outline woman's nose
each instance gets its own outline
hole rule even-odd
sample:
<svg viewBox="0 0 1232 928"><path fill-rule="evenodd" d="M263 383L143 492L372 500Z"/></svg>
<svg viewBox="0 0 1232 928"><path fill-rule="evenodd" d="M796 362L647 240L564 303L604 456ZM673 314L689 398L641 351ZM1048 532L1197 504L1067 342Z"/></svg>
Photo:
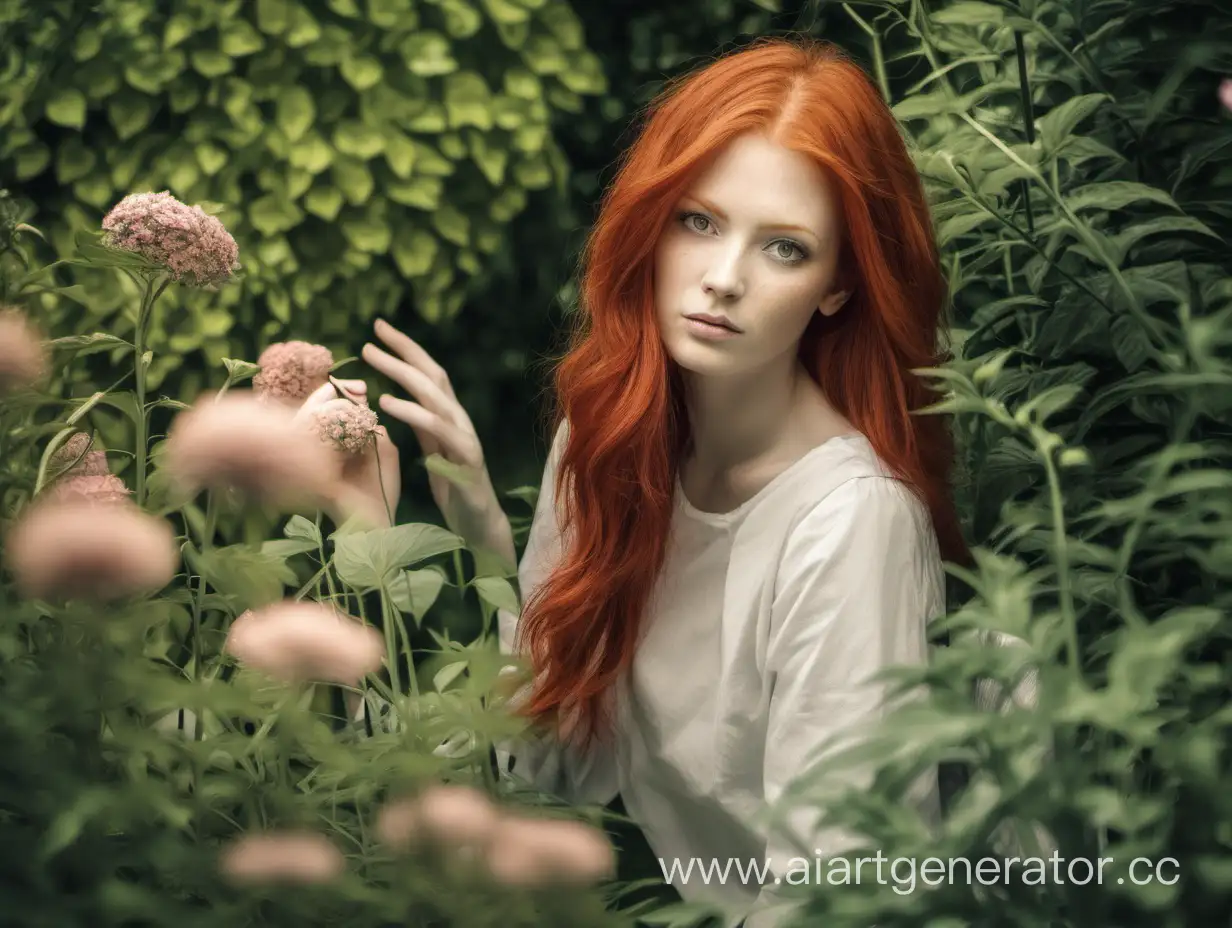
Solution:
<svg viewBox="0 0 1232 928"><path fill-rule="evenodd" d="M717 299L727 301L739 298L744 293L744 284L738 255L729 253L719 257L709 268L703 278L702 285L704 291Z"/></svg>

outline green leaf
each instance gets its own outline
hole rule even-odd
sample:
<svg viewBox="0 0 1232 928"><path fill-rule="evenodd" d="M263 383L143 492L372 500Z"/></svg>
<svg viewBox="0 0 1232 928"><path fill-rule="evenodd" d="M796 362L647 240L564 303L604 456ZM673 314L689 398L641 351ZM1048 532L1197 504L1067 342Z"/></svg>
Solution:
<svg viewBox="0 0 1232 928"><path fill-rule="evenodd" d="M384 254L389 250L392 236L389 224L378 216L369 214L350 218L343 221L341 227L344 236L351 245L361 251L376 254Z"/></svg>
<svg viewBox="0 0 1232 928"><path fill-rule="evenodd" d="M322 543L322 539L318 528L315 523L303 516L298 514L291 517L284 528L283 533L287 538L310 541L318 548Z"/></svg>
<svg viewBox="0 0 1232 928"><path fill-rule="evenodd" d="M450 203L442 203L438 209L432 215L432 224L442 237L454 244L464 248L469 242L469 218Z"/></svg>
<svg viewBox="0 0 1232 928"><path fill-rule="evenodd" d="M433 556L463 548L462 538L435 525L412 523L379 530L334 535L334 562L340 578L354 588L365 591L377 588L391 580L390 573Z"/></svg>
<svg viewBox="0 0 1232 928"><path fill-rule="evenodd" d="M87 106L87 102L83 93L75 88L68 87L53 91L47 102L45 110L46 116L52 123L66 127L80 129L84 127Z"/></svg>
<svg viewBox="0 0 1232 928"><path fill-rule="evenodd" d="M1133 203L1145 201L1159 203L1178 211L1181 209L1169 194L1162 189L1135 182L1123 181L1109 181L1086 185L1072 192L1066 199L1070 208L1075 211L1092 208L1111 210L1121 209Z"/></svg>
<svg viewBox="0 0 1232 928"><path fill-rule="evenodd" d="M493 607L507 612L515 616L519 614L520 608L517 595L512 585L506 579L496 576L475 577L471 583L482 600Z"/></svg>
<svg viewBox="0 0 1232 928"><path fill-rule="evenodd" d="M259 32L246 20L242 18L235 18L230 20L221 29L220 50L230 57L241 57L261 51L265 46L265 40Z"/></svg>
<svg viewBox="0 0 1232 928"><path fill-rule="evenodd" d="M411 73L425 77L445 75L455 71L459 65L452 56L450 44L443 34L430 30L421 30L413 33L400 44L399 52Z"/></svg>
<svg viewBox="0 0 1232 928"><path fill-rule="evenodd" d="M351 204L356 206L364 204L372 194L375 184L371 171L364 162L348 157L337 157L330 172L333 182Z"/></svg>
<svg viewBox="0 0 1232 928"><path fill-rule="evenodd" d="M438 692L442 692L460 675L465 671L468 665L469 661L457 661L445 665L433 675L433 687Z"/></svg>
<svg viewBox="0 0 1232 928"><path fill-rule="evenodd" d="M1117 357L1131 373L1137 371L1146 360L1157 353L1150 340L1149 336L1135 319L1127 314L1116 316L1112 323L1111 330L1113 347Z"/></svg>
<svg viewBox="0 0 1232 928"><path fill-rule="evenodd" d="M221 51L212 49L201 49L191 52L190 61L194 69L203 76L210 79L220 77L231 72L235 66L231 57Z"/></svg>
<svg viewBox="0 0 1232 928"><path fill-rule="evenodd" d="M168 20L163 35L163 50L171 50L193 35L196 30L194 18L184 13L175 13Z"/></svg>
<svg viewBox="0 0 1232 928"><path fill-rule="evenodd" d="M380 131L355 120L343 120L334 128L333 141L335 148L341 153L368 160L383 152L385 144L385 137Z"/></svg>
<svg viewBox="0 0 1232 928"><path fill-rule="evenodd" d="M402 179L409 179L414 169L416 153L415 144L396 128L388 127L385 132L384 143L384 154L391 171L398 177Z"/></svg>
<svg viewBox="0 0 1232 928"><path fill-rule="evenodd" d="M222 362L228 374L228 378L231 383L238 383L253 377L260 371L260 367L254 363L242 360L224 357Z"/></svg>
<svg viewBox="0 0 1232 928"><path fill-rule="evenodd" d="M291 22L292 5L285 0L256 0L256 12L258 28L263 32L270 35L277 35L287 30Z"/></svg>
<svg viewBox="0 0 1232 928"><path fill-rule="evenodd" d="M133 350L134 346L129 342L119 337L106 333L94 333L87 335L67 336L54 339L47 344L54 350L62 349L74 351L79 356L118 349Z"/></svg>
<svg viewBox="0 0 1232 928"><path fill-rule="evenodd" d="M422 229L417 229L408 234L395 236L391 249L396 265L403 276L407 278L419 277L427 273L433 265L439 248L438 239Z"/></svg>
<svg viewBox="0 0 1232 928"><path fill-rule="evenodd" d="M1037 128L1042 146L1047 151L1056 151L1082 121L1095 112L1109 97L1099 92L1071 97L1037 120Z"/></svg>
<svg viewBox="0 0 1232 928"><path fill-rule="evenodd" d="M285 201L271 193L258 198L249 204L248 211L249 218L253 225L262 235L271 236L290 230L303 221L303 213L297 204Z"/></svg>
<svg viewBox="0 0 1232 928"><path fill-rule="evenodd" d="M462 39L469 38L479 31L483 23L483 18L479 11L470 3L465 0L441 0L440 7L446 30L451 37Z"/></svg>
<svg viewBox="0 0 1232 928"><path fill-rule="evenodd" d="M276 123L286 136L293 142L300 140L316 120L316 107L312 96L307 89L300 86L289 86L282 91L276 100L275 117Z"/></svg>
<svg viewBox="0 0 1232 928"><path fill-rule="evenodd" d="M334 187L315 187L308 192L303 201L303 205L306 211L320 218L331 222L336 219L344 203L342 192Z"/></svg>
<svg viewBox="0 0 1232 928"><path fill-rule="evenodd" d="M434 604L445 581L445 577L442 571L433 566L419 570L403 571L390 583L388 590L391 602L399 611L413 615L418 624Z"/></svg>
<svg viewBox="0 0 1232 928"><path fill-rule="evenodd" d="M318 546L314 541L308 540L283 538L285 539L270 539L262 543L261 549L262 553L285 559L298 554L316 551Z"/></svg>
<svg viewBox="0 0 1232 928"><path fill-rule="evenodd" d="M96 156L93 150L85 146L79 136L70 136L59 145L56 156L56 170L59 183L69 184L89 174L96 166Z"/></svg>
<svg viewBox="0 0 1232 928"><path fill-rule="evenodd" d="M333 163L335 152L316 132L309 132L290 150L289 164L295 168L304 170L314 175L320 174Z"/></svg>
<svg viewBox="0 0 1232 928"><path fill-rule="evenodd" d="M530 13L528 9L509 0L483 0L483 5L493 20L498 23L505 24L511 24L522 23L529 19Z"/></svg>
<svg viewBox="0 0 1232 928"><path fill-rule="evenodd" d="M236 611L264 606L283 598L285 587L297 583L297 576L286 563L284 557L242 544L238 544L195 553L194 561L202 576L236 607Z"/></svg>
<svg viewBox="0 0 1232 928"><path fill-rule="evenodd" d="M384 70L379 60L368 56L348 56L340 63L339 70L345 80L357 91L363 91L380 82L384 75Z"/></svg>
<svg viewBox="0 0 1232 928"><path fill-rule="evenodd" d="M450 126L456 128L471 126L484 130L492 128L492 116L490 107L491 97L488 87L481 76L473 71L461 71L450 74L445 78L444 103Z"/></svg>

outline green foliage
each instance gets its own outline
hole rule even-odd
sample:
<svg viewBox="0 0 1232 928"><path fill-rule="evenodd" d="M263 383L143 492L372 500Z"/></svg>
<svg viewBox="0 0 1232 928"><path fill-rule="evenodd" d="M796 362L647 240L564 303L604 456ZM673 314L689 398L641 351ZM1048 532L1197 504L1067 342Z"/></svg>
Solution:
<svg viewBox="0 0 1232 928"><path fill-rule="evenodd" d="M178 296L155 323L150 340L160 358L151 369L151 387L158 387L186 355L201 351L210 367L226 356L250 356L293 324L300 336L328 343L346 342L364 321L392 312L406 299L422 319L433 322L452 317L503 246L505 225L524 209L529 193L565 183L566 168L552 130L552 116L607 88L599 61L586 49L577 17L562 0L275 0L184 3L171 8L138 1L22 3L0 8L5 66L0 83L0 177L34 192L56 252L67 253L78 230L96 227L101 214L128 191L166 188L187 202L225 203L221 217L241 242L248 281L219 301ZM122 309L133 296L104 276L82 274L95 310L88 323L123 331ZM204 384L193 375L183 385L192 394Z"/></svg>
<svg viewBox="0 0 1232 928"><path fill-rule="evenodd" d="M933 376L943 394L934 410L954 413L963 452L962 508L977 547L974 566L952 571L968 592L937 628L951 639L926 670L897 675L903 685L925 684L931 697L897 717L855 754L833 758L799 784L798 798L830 804L832 820L865 834L865 853L915 859L915 884L908 891L865 879L803 891L808 899L802 925L1188 925L1214 923L1232 906L1228 732L1232 674L1227 650L1232 562L1232 450L1225 439L1232 383L1232 180L1226 154L1232 147L1232 114L1219 109L1215 88L1232 67L1232 31L1207 4L1062 1L924 4L883 0L858 5L878 44L896 113L906 122L928 186L952 286L958 358ZM938 762L963 764L971 777L934 833L898 810L915 773ZM825 785L844 764L872 759L880 770L875 788L837 798ZM996 876L920 879L924 859L979 861L996 860ZM1036 684L1039 697L982 712L970 700L978 680L1003 694ZM1102 858L1113 861L1089 884L1081 861ZM1047 874L1028 869L1031 856L1044 860ZM1007 879L1006 857L1021 858Z"/></svg>
<svg viewBox="0 0 1232 928"><path fill-rule="evenodd" d="M619 881L601 891L571 881L524 887L501 882L442 838L401 852L383 836L378 813L387 803L441 781L472 786L506 814L541 818L549 799L496 772L488 760L496 741L517 736L525 725L506 711L501 678L508 665L488 633L463 644L435 626L437 601L476 590L486 620L494 606L519 609L504 577L464 575L460 539L435 525L411 524L370 531L349 523L327 533L320 513L291 515L274 538L219 545L219 518L262 502L222 488L206 491L203 507L172 492L162 443L145 444L152 403L145 402L146 352L99 333L53 339L47 347L57 368L102 345L121 359L111 372L115 385L80 403L37 384L0 402L0 657L0 805L3 912L18 924L72 926L354 925L631 926L631 917L618 909ZM42 506L61 475L48 461L72 432L85 431L105 403L132 419L137 445L104 453L137 459L133 501L101 503L82 517L103 525L120 506L170 521L182 562L164 589L111 602L80 596L54 602L22 595L13 582L15 525ZM385 666L356 685L288 681L236 662L226 645L232 624L247 611L295 601L323 604L383 631ZM221 869L226 847L244 834L300 830L326 837L346 858L341 876L304 885L269 879L236 884ZM0 198L0 288L12 298L34 299L19 284L41 274L12 252L25 236L39 234ZM164 287L163 270L83 242L73 260L133 276L144 294L135 327L140 334ZM224 391L253 374L253 364L227 358ZM413 647L404 616L432 632L432 648ZM93 543L122 543L104 532Z"/></svg>

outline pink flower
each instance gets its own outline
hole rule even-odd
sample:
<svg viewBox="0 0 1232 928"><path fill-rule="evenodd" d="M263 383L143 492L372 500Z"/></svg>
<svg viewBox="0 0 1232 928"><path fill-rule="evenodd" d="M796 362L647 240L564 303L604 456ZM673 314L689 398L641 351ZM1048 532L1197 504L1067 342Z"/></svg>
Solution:
<svg viewBox="0 0 1232 928"><path fill-rule="evenodd" d="M331 401L313 410L311 416L311 423L322 440L339 447L348 454L358 455L363 453L374 444L380 426L378 416L370 407L346 400L341 399Z"/></svg>
<svg viewBox="0 0 1232 928"><path fill-rule="evenodd" d="M485 845L500 820L500 813L484 794L470 787L455 785L434 786L418 798L398 800L384 807L378 818L378 834L383 842L399 849L404 849L413 841L426 835L459 846Z"/></svg>
<svg viewBox="0 0 1232 928"><path fill-rule="evenodd" d="M287 601L244 613L231 625L224 649L245 665L287 682L318 681L357 685L365 675L380 669L384 656L384 643L379 632L337 612L332 608L318 603Z"/></svg>
<svg viewBox="0 0 1232 928"><path fill-rule="evenodd" d="M57 481L46 491L49 498L63 502L82 502L102 504L126 502L130 497L131 492L120 477L109 474L104 476L84 475L72 475Z"/></svg>
<svg viewBox="0 0 1232 928"><path fill-rule="evenodd" d="M0 395L35 384L46 375L48 363L42 336L21 312L14 307L0 308Z"/></svg>
<svg viewBox="0 0 1232 928"><path fill-rule="evenodd" d="M229 280L240 267L236 242L218 219L206 213L198 206L186 206L167 191L157 193L132 194L122 199L103 219L104 242L108 247L136 254L169 271L178 283L205 289L213 289Z"/></svg>
<svg viewBox="0 0 1232 928"><path fill-rule="evenodd" d="M325 882L338 877L344 870L345 862L341 852L323 836L308 832L288 831L246 835L232 842L224 851L220 859L220 868L224 875L236 883L249 884L271 882L306 884Z"/></svg>
<svg viewBox="0 0 1232 928"><path fill-rule="evenodd" d="M615 860L612 846L599 830L579 822L560 820L536 820L511 816L502 820L493 833L487 854L487 865L493 877L499 882L515 886L538 886L561 882L594 882L606 879L614 874Z"/></svg>
<svg viewBox="0 0 1232 928"><path fill-rule="evenodd" d="M334 361L332 353L328 348L301 341L290 341L272 344L263 351L257 362L262 371L253 378L254 388L259 397L286 401L297 405L309 396L312 392L326 383Z"/></svg>
<svg viewBox="0 0 1232 928"><path fill-rule="evenodd" d="M177 492L190 496L203 487L235 487L272 506L292 508L302 503L317 503L327 498L339 471L337 456L303 425L289 408L262 402L246 391L235 391L217 399L209 395L174 419L165 448L165 467Z"/></svg>
<svg viewBox="0 0 1232 928"><path fill-rule="evenodd" d="M100 507L90 502L50 500L29 505L15 525L6 543L8 565L23 595L42 598L83 598L100 602L159 590L172 580L181 559L170 524L129 504Z"/></svg>
<svg viewBox="0 0 1232 928"><path fill-rule="evenodd" d="M1232 111L1232 79L1224 79L1220 85L1218 93L1223 106L1230 111Z"/></svg>
<svg viewBox="0 0 1232 928"><path fill-rule="evenodd" d="M102 450L86 450L91 448L91 439L89 433L77 432L52 454L49 460L49 474L54 477L63 478L74 476L108 476L111 472L107 461L106 452Z"/></svg>

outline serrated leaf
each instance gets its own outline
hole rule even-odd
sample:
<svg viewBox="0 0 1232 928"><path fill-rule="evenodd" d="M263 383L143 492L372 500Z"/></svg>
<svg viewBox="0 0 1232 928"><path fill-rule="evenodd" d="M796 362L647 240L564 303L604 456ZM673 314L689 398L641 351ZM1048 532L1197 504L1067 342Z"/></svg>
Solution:
<svg viewBox="0 0 1232 928"><path fill-rule="evenodd" d="M1130 204L1143 201L1159 203L1178 211L1181 209L1165 190L1140 183L1127 181L1109 181L1086 185L1072 192L1066 199L1070 208L1075 211L1093 208L1108 210L1122 209Z"/></svg>
<svg viewBox="0 0 1232 928"><path fill-rule="evenodd" d="M1036 121L1042 146L1047 151L1055 151L1074 131L1078 124L1095 112L1108 98L1106 94L1092 93L1072 97L1055 107Z"/></svg>

